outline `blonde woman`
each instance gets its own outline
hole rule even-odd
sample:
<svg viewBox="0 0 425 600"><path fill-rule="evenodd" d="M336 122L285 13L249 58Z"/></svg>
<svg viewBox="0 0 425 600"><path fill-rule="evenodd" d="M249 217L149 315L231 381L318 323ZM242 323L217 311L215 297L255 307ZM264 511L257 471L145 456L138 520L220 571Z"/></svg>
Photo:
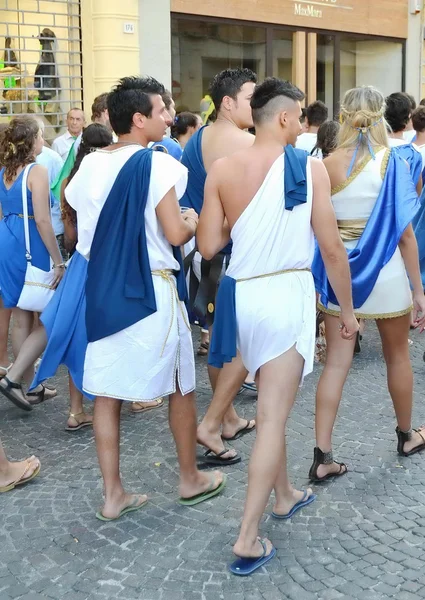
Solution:
<svg viewBox="0 0 425 600"><path fill-rule="evenodd" d="M398 453L407 457L425 448L425 428L413 431L411 423L413 378L408 347L410 316L412 309L415 326L423 331L425 327L425 302L419 267L417 246L411 223L419 205L416 192L406 163L394 150L390 150L386 130L384 96L374 87L363 87L350 90L346 93L341 109L341 127L336 151L324 160L332 186L332 200L341 236L349 257L355 314L358 319L375 319L379 330L387 371L389 392L393 402L397 423ZM332 450L332 432L345 382L352 362L355 340L342 340L340 334L340 309L326 276L320 254L317 253L313 267L319 299L319 308L325 315L327 351L326 363L317 388L316 405L316 446L310 474L311 481L320 481L347 473L346 464L334 462ZM408 275L413 288L413 307Z"/></svg>

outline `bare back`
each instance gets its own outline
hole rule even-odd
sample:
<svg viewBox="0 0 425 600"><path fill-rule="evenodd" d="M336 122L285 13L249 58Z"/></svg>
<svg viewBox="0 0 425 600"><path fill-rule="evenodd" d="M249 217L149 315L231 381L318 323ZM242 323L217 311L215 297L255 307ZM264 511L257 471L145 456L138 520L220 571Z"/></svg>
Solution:
<svg viewBox="0 0 425 600"><path fill-rule="evenodd" d="M255 140L255 136L243 130L239 129L234 125L230 123L221 122L214 123L214 124L204 129L202 137L202 154L205 170L208 173L213 163L217 160L231 155L239 151L252 146Z"/></svg>
<svg viewBox="0 0 425 600"><path fill-rule="evenodd" d="M266 177L278 157L282 155L282 146L270 147L255 145L250 148L238 152L226 158L217 162L216 168L218 193L230 228L232 228L241 215L256 195L263 184Z"/></svg>

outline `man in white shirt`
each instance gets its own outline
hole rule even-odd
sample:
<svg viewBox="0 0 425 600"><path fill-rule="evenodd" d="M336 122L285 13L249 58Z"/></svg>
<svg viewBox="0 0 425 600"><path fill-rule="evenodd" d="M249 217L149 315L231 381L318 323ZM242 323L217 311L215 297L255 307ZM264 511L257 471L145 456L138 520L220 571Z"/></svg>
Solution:
<svg viewBox="0 0 425 600"><path fill-rule="evenodd" d="M312 103L307 107L305 121L305 127L306 131L298 136L296 144L296 148L299 148L305 150L310 154L316 145L317 139L317 132L319 128L328 118L328 110L325 104L319 100Z"/></svg>
<svg viewBox="0 0 425 600"><path fill-rule="evenodd" d="M73 108L68 112L67 119L67 131L62 135L55 139L52 145L52 149L58 153L64 161L65 161L71 148L76 140L80 135L85 125L85 121L84 112L78 108Z"/></svg>
<svg viewBox="0 0 425 600"><path fill-rule="evenodd" d="M46 167L48 171L49 181L50 188L53 185L62 169L64 162L57 152L48 147L44 146L41 153L36 158L36 162ZM57 198L51 191L51 215L53 228L62 254L64 257L64 239L63 241L64 228L61 216L60 202L60 198ZM37 118L37 119L44 138L45 123L41 118Z"/></svg>

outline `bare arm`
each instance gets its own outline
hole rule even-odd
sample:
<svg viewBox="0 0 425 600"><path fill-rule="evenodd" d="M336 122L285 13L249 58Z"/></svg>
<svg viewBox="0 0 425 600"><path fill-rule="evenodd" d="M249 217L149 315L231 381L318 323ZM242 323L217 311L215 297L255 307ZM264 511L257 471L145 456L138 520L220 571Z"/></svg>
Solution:
<svg viewBox="0 0 425 600"><path fill-rule="evenodd" d="M65 189L68 183L68 179L65 179L62 183L60 193L60 202L62 215L62 219L64 226L64 244L67 251L70 252L74 249L77 239L77 229L74 222L70 219L70 212L74 210L69 204L66 199L65 194Z"/></svg>
<svg viewBox="0 0 425 600"><path fill-rule="evenodd" d="M418 197L421 195L423 187L422 177L422 173L417 184L416 189Z"/></svg>
<svg viewBox="0 0 425 600"><path fill-rule="evenodd" d="M416 238L411 223L401 237L399 244L400 251L413 289L414 313L414 320L415 326L419 327L422 332L425 327L425 298L422 283L419 265L419 258ZM418 318L418 313L422 313L422 317Z"/></svg>
<svg viewBox="0 0 425 600"><path fill-rule="evenodd" d="M221 201L219 191L219 176L220 166L214 163L207 177L204 194L204 202L199 221L197 233L197 241L199 250L201 254L205 259L210 260L221 250L226 246L230 239L230 228L227 222Z"/></svg>
<svg viewBox="0 0 425 600"><path fill-rule="evenodd" d="M40 165L35 165L31 170L28 177L28 187L32 193L32 200L34 212L34 217L36 225L43 242L47 249L51 257L54 264L58 265L63 263L62 259L52 225L50 213L50 193L47 169ZM55 269L56 278L54 284L58 284L63 274L64 269Z"/></svg>
<svg viewBox="0 0 425 600"><path fill-rule="evenodd" d="M195 236L198 219L198 216L194 210L189 210L181 214L175 189L173 186L156 207L156 213L165 235L169 243L175 246L182 246Z"/></svg>
<svg viewBox="0 0 425 600"><path fill-rule="evenodd" d="M325 266L328 278L338 300L341 311L341 317L346 330L345 337L350 338L358 331L358 325L353 313L351 278L346 250L341 240L338 229L335 214L330 200L331 192L329 176L323 164L318 159L312 159L313 192L312 225Z"/></svg>

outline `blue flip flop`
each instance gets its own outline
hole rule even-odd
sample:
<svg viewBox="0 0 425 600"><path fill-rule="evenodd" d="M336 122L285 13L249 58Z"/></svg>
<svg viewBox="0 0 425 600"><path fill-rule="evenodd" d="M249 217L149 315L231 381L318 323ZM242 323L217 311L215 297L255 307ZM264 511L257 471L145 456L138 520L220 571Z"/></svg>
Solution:
<svg viewBox="0 0 425 600"><path fill-rule="evenodd" d="M272 511L272 516L276 519L285 520L290 518L299 510L307 506L313 502L318 496L312 493L308 498L307 495L308 494L307 490L304 490L304 494L302 499L294 505L288 513L284 515L280 515Z"/></svg>
<svg viewBox="0 0 425 600"><path fill-rule="evenodd" d="M229 570L234 574L238 576L248 576L274 558L276 554L276 550L273 546L270 554L266 555L267 547L264 540L260 540L263 547L263 553L260 557L256 558L239 558L230 565L229 566Z"/></svg>

